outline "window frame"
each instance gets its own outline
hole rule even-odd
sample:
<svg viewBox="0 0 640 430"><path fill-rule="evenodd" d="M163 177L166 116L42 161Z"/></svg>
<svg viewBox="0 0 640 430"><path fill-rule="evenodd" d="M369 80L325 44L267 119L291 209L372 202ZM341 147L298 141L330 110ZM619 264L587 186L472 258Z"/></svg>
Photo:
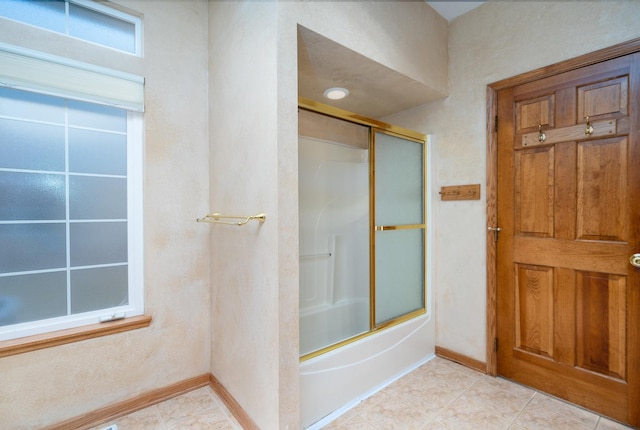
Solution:
<svg viewBox="0 0 640 430"><path fill-rule="evenodd" d="M65 32L56 31L56 30L16 19L0 15L1 18L53 33L63 35L70 38L130 55L142 57L142 47L143 23L141 17L124 11L114 7L99 3L93 0L59 0L64 2L65 6ZM134 25L134 48L132 52L89 40L69 34L68 22L70 11L69 4L73 4L84 8Z"/></svg>
<svg viewBox="0 0 640 430"><path fill-rule="evenodd" d="M151 316L145 314L143 210L144 162L144 88L145 78L120 70L107 68L75 60L0 42L0 62L10 67L0 68L0 86L67 99L124 109L127 113L127 258L129 285L129 304L133 305L122 315L106 314L104 310L95 312L90 318L77 318L73 324L41 324L40 330L24 330L10 339L0 341L0 357L8 356L145 327L151 325ZM110 90L105 94L105 87Z"/></svg>

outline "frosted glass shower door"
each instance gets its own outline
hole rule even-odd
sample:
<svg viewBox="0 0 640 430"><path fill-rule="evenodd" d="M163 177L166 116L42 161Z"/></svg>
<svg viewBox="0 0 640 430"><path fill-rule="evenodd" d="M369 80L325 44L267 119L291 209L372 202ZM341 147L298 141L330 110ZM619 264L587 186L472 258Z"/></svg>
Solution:
<svg viewBox="0 0 640 430"><path fill-rule="evenodd" d="M376 131L374 138L375 200L375 325L377 326L415 312L425 310L425 255L424 148L423 143Z"/></svg>
<svg viewBox="0 0 640 430"><path fill-rule="evenodd" d="M369 331L370 285L369 249L370 221L369 178L369 131L366 127L304 111L299 114L301 121L298 150L299 170L298 180L299 186L300 291L300 354L304 356ZM359 137L354 143L352 136ZM303 122L308 119L312 124Z"/></svg>
<svg viewBox="0 0 640 430"><path fill-rule="evenodd" d="M394 126L369 123L363 117L313 103L308 109L299 109L298 172L299 197L300 349L301 360L306 360L382 329L425 313L426 232L425 171L426 136ZM320 113L309 110L320 108Z"/></svg>

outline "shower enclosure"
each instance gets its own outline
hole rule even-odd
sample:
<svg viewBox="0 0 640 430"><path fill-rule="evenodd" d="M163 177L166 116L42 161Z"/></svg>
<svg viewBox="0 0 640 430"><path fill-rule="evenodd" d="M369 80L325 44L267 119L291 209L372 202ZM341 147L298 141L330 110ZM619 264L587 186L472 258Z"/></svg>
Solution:
<svg viewBox="0 0 640 430"><path fill-rule="evenodd" d="M301 100L299 112L299 211L300 233L300 352L303 361L425 312L425 152L424 148L425 136L358 116L313 102Z"/></svg>

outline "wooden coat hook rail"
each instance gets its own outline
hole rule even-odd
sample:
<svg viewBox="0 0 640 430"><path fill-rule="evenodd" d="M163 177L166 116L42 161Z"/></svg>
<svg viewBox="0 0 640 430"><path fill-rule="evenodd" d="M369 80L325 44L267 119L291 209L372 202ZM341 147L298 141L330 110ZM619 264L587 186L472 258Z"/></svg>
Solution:
<svg viewBox="0 0 640 430"><path fill-rule="evenodd" d="M472 184L470 185L463 185L445 186L441 187L441 191L439 192L442 201L461 200L480 200L480 184Z"/></svg>
<svg viewBox="0 0 640 430"><path fill-rule="evenodd" d="M241 226L246 224L252 220L257 220L261 223L264 223L266 219L266 214L262 213L255 215L245 216L227 215L223 215L219 213L215 213L211 214L207 214L203 217L196 220L198 222L215 223L219 224L234 225ZM223 221L231 219L237 221Z"/></svg>

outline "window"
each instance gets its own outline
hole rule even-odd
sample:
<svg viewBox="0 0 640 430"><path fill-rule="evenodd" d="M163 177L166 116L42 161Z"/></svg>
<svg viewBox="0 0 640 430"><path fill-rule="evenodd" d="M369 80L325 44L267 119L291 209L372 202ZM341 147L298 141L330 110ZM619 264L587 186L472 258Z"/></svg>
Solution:
<svg viewBox="0 0 640 430"><path fill-rule="evenodd" d="M140 56L141 52L141 19L137 17L89 0L49 0L45 1L23 0L1 0L0 5L0 16L94 43Z"/></svg>
<svg viewBox="0 0 640 430"><path fill-rule="evenodd" d="M136 105L130 101L106 99L99 93L108 81L114 94L125 94L132 85L142 87L142 79L113 72L57 58L0 46L0 131L0 290L0 341L139 314L143 313L142 264L142 114L123 105ZM31 66L42 71L26 78L19 68ZM69 73L76 73L75 87L61 79Z"/></svg>

